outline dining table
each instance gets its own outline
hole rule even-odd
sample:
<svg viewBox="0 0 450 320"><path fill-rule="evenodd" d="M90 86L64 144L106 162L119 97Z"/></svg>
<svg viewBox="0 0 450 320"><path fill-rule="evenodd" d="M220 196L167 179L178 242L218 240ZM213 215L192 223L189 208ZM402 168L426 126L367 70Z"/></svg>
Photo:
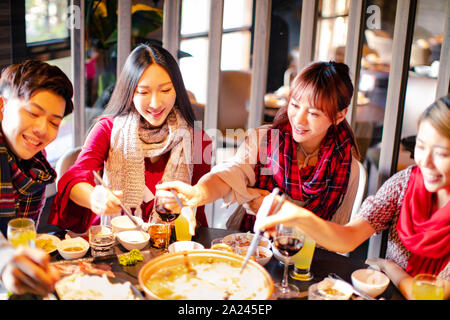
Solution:
<svg viewBox="0 0 450 320"><path fill-rule="evenodd" d="M312 280L308 281L300 281L289 278L289 283L295 284L300 289L300 294L295 299L307 299L307 292L309 286L326 278L329 274L334 273L341 277L344 280L351 284L351 275L354 270L368 267L363 260L353 258L349 257L317 247L315 250L310 270L314 276ZM95 264L100 263L109 265L116 278L121 281L128 281L145 296L144 291L139 285L138 276L140 269L150 260L165 253L162 249L154 248L148 245L140 251L144 256L144 261L140 262L133 266L121 266L117 257L128 252L121 244L116 244L114 248L114 254L106 257L92 257L89 251L81 260ZM221 238L227 235L240 232L235 230L203 227L197 227L195 236L191 239L201 244L207 249L210 248L211 241L217 238ZM270 275L275 283L281 281L283 273L283 264L274 255L264 267ZM378 297L387 300L405 300L400 292L391 282L385 292ZM55 264L68 263L76 263L76 261L68 260L64 260L57 251L51 255L51 262ZM61 233L57 235L62 238L65 235Z"/></svg>

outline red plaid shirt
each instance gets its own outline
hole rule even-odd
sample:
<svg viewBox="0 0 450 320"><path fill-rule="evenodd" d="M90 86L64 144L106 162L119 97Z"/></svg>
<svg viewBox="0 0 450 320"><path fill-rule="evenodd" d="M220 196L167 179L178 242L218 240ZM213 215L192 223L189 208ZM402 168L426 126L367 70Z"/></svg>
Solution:
<svg viewBox="0 0 450 320"><path fill-rule="evenodd" d="M353 140L350 133L343 123L339 124L336 131L333 125L329 129L319 148L317 164L300 169L297 160L297 151L296 144L292 136L292 128L288 122L278 127L268 131L266 139L267 145L261 145L258 155L258 162L255 168L256 182L254 187L271 191L276 187L293 199L304 202L304 207L324 219L330 220L341 204L347 190L351 169ZM241 226L241 230L251 230L256 216L246 215ZM260 158L261 154L265 158Z"/></svg>

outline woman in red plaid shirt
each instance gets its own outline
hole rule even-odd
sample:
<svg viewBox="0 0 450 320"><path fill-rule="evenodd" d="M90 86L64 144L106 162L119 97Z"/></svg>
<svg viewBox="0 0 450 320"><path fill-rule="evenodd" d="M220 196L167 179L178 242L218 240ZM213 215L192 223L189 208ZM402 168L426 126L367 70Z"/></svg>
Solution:
<svg viewBox="0 0 450 320"><path fill-rule="evenodd" d="M235 202L244 205L231 217L238 217L237 222L226 224L230 228L239 228L243 231L253 230L255 216L264 196L277 187L293 201L325 219L343 223L348 221L358 185L359 172L357 162L359 154L352 131L345 118L353 93L353 88L347 65L330 61L313 63L306 67L294 80L291 86L288 106L279 110L272 125L250 130L245 140L234 157L216 166L193 187L180 182L171 182L158 185L159 189L176 189L187 205L194 206L202 205L223 197L226 205Z"/></svg>

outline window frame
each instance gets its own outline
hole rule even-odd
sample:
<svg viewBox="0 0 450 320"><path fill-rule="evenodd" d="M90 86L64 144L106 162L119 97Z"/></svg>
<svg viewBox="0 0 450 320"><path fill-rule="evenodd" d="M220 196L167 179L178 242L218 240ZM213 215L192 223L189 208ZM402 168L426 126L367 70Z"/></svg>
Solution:
<svg viewBox="0 0 450 320"><path fill-rule="evenodd" d="M55 39L27 44L26 39L26 32L25 1L11 1L11 26L12 48L12 62L17 63L22 61L25 59L50 60L71 56L70 39L70 31L66 38Z"/></svg>

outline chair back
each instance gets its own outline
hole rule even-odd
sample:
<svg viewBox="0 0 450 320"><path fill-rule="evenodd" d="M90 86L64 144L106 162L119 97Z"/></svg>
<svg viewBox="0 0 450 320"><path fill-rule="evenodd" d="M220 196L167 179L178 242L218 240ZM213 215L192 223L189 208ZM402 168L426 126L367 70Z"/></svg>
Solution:
<svg viewBox="0 0 450 320"><path fill-rule="evenodd" d="M250 98L251 73L247 71L233 70L229 70L225 71L221 71L220 76L218 115L218 128L224 135L226 130L227 129L233 129L246 128L248 116L247 104Z"/></svg>
<svg viewBox="0 0 450 320"><path fill-rule="evenodd" d="M352 211L349 218L349 222L353 220L356 216L357 211L358 212L366 193L367 183L368 179L367 171L363 165L360 161L357 161L358 166L359 170L359 177L358 186L354 201L353 208L352 206ZM340 254L349 257L349 252L345 253Z"/></svg>
<svg viewBox="0 0 450 320"><path fill-rule="evenodd" d="M57 177L55 183L56 183L56 187L57 189L58 182L61 177L75 162L82 148L83 147L76 147L72 149L71 149L66 152L60 157L56 163L55 168L56 174L57 172Z"/></svg>
<svg viewBox="0 0 450 320"><path fill-rule="evenodd" d="M353 220L361 205L366 193L366 190L368 178L367 171L363 165L360 161L357 161L357 162L359 169L359 180L358 187L353 206L349 221Z"/></svg>

